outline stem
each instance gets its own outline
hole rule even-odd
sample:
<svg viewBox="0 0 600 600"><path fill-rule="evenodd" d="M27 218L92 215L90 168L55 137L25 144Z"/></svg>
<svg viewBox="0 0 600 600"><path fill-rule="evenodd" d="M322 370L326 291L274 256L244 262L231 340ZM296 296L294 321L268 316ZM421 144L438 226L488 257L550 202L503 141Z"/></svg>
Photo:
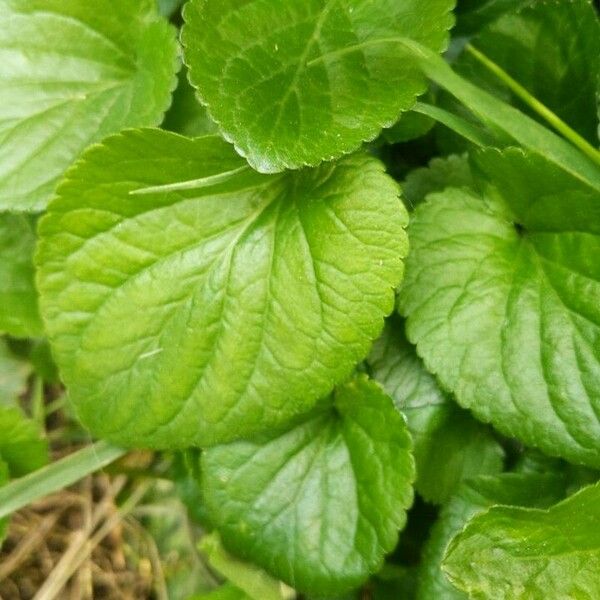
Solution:
<svg viewBox="0 0 600 600"><path fill-rule="evenodd" d="M69 486L85 476L102 468L124 455L126 451L102 441L76 452L39 470L35 471L0 488L0 518L5 517L29 504L34 501L54 492Z"/></svg>
<svg viewBox="0 0 600 600"><path fill-rule="evenodd" d="M600 165L600 152L552 111L531 94L528 90L511 77L508 73L484 54L469 43L466 47L466 51L472 56L490 72L506 85L511 91L547 122L557 131L598 164Z"/></svg>

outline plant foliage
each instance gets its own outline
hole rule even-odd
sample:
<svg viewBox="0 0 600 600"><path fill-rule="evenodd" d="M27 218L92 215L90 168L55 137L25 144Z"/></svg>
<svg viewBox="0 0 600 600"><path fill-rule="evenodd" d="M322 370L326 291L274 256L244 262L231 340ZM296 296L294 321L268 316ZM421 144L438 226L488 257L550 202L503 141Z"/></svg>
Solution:
<svg viewBox="0 0 600 600"><path fill-rule="evenodd" d="M419 0L0 0L0 334L0 515L112 461L129 449L155 449L161 456L190 515L206 531L199 548L218 576L214 590L195 597L234 600L360 598L591 600L600 597L600 540L600 153L598 146L600 23L589 0ZM45 391L60 389L64 385L76 419L99 443L51 466L43 433Z"/></svg>

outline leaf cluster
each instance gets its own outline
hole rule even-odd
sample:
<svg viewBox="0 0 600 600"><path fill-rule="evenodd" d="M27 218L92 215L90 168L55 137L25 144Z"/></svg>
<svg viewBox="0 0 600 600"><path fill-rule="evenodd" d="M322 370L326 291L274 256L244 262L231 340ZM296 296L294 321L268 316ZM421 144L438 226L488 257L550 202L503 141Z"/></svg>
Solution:
<svg viewBox="0 0 600 600"><path fill-rule="evenodd" d="M46 463L47 445L17 402L26 387L9 345L28 338L41 379L57 379L47 342L77 419L94 437L127 448L181 451L173 475L191 514L209 531L200 548L225 584L204 597L230 600L341 597L396 598L596 598L600 596L600 351L600 153L598 149L600 23L590 0L459 1L447 0L121 0L0 0L0 334L0 486Z"/></svg>

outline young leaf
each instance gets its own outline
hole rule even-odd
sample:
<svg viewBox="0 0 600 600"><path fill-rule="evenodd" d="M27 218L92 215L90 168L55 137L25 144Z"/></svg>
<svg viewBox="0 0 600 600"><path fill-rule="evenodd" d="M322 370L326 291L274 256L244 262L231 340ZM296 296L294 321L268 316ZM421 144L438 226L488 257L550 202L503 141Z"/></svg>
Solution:
<svg viewBox="0 0 600 600"><path fill-rule="evenodd" d="M401 186L403 199L407 207L411 210L424 201L429 194L442 191L448 187L473 187L474 182L467 156L452 155L442 158L434 158L427 167L416 169L410 172Z"/></svg>
<svg viewBox="0 0 600 600"><path fill-rule="evenodd" d="M177 66L177 48L174 29L158 16L154 0L94 0L93 4L87 0L0 0L0 193L0 209L34 211L44 208L59 178L70 164L89 144L123 128L159 124L169 103Z"/></svg>
<svg viewBox="0 0 600 600"><path fill-rule="evenodd" d="M406 508L411 504L414 472L410 438L402 418L379 387L363 376L359 376L334 391L333 405L328 412L319 414L292 428L254 441L243 441L210 449L202 457L203 491L211 519L217 525L225 544L232 552L255 562L301 591L314 594L340 593L358 586L381 566L384 554L392 550L397 540L397 531L404 525Z"/></svg>
<svg viewBox="0 0 600 600"><path fill-rule="evenodd" d="M451 543L444 559L444 569L454 583L469 594L470 598L483 600L492 597L499 600L545 600L549 598L572 598L580 600L594 600L600 596L600 483L586 488L547 510L518 508L497 506L471 520L466 527Z"/></svg>
<svg viewBox="0 0 600 600"><path fill-rule="evenodd" d="M566 483L563 477L551 473L539 474L525 474L505 473L494 477L482 476L462 484L456 495L443 507L437 522L433 526L431 535L425 546L422 559L417 596L417 600L467 600L467 595L452 586L442 571L442 561L446 548L454 536L461 531L470 518L495 504L535 507L545 508L561 500L564 496Z"/></svg>
<svg viewBox="0 0 600 600"><path fill-rule="evenodd" d="M366 355L371 341L381 332L384 316L394 309L394 288L401 279L407 244L404 228L408 218L398 197L398 189L377 160L360 154L318 169L271 176L255 173L220 137L185 138L159 130L141 130L120 135L89 151L68 175L40 226L41 241L37 257L42 306L57 362L82 422L97 435L127 446L180 447L209 445L243 437L279 424L309 409L350 373L355 363Z"/></svg>
<svg viewBox="0 0 600 600"><path fill-rule="evenodd" d="M357 149L363 141L375 139L382 129L395 123L401 112L411 108L417 96L425 90L425 82L414 60L403 54L397 43L397 37L407 37L437 52L446 48L447 31L452 24L452 0L276 0L270 2L227 0L218 3L194 0L184 10L185 24L182 35L186 62L191 68L191 78L211 116L220 126L226 138L232 141L253 167L263 172L278 172L286 169L318 164Z"/></svg>
<svg viewBox="0 0 600 600"><path fill-rule="evenodd" d="M429 197L429 201L416 209L410 230L412 248L400 301L401 312L408 316L408 337L415 343L428 368L437 375L443 386L454 393L458 402L484 421L491 421L497 429L549 454L594 467L600 467L600 272L597 257L600 252L600 194L539 156L512 149L504 152L493 150L477 154L475 161L488 184L483 194L453 189Z"/></svg>
<svg viewBox="0 0 600 600"><path fill-rule="evenodd" d="M404 323L397 319L390 319L381 337L377 340L367 361L373 378L381 384L405 417L414 442L414 452L417 470L416 490L429 502L441 504L447 501L462 480L481 474L490 474L502 471L504 452L487 428L476 421L465 411L458 408L439 388L433 376L429 374L416 354L414 348L405 338Z"/></svg>
<svg viewBox="0 0 600 600"><path fill-rule="evenodd" d="M27 216L4 213L0 215L0 332L7 333L15 337L29 337L42 335L43 328L38 309L38 302L34 279L33 255L35 244L35 220Z"/></svg>

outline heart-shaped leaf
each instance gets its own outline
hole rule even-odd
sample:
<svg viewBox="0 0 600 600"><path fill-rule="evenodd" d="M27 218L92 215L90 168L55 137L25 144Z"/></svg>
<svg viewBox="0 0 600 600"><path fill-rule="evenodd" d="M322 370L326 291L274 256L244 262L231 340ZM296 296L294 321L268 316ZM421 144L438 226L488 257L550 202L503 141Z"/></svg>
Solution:
<svg viewBox="0 0 600 600"><path fill-rule="evenodd" d="M412 501L413 462L410 437L402 417L395 409L392 402L377 385L361 375L335 390L331 408L286 431L276 433L255 441L243 441L213 448L203 453L201 467L204 497L211 519L219 530L226 546L233 552L258 564L299 590L313 594L341 593L358 586L381 566L384 554L392 550L397 540L397 533L406 520L405 511Z"/></svg>
<svg viewBox="0 0 600 600"><path fill-rule="evenodd" d="M415 343L429 370L436 374L443 386L453 392L458 402L501 431L550 454L595 467L600 467L600 246L600 193L579 179L539 156L512 149L502 152L491 150L478 154L474 160L486 183L484 192L450 189L432 196L414 212L410 229L411 251L400 301L401 311L408 316L408 337Z"/></svg>
<svg viewBox="0 0 600 600"><path fill-rule="evenodd" d="M395 288L401 279L407 244L404 228L407 220L396 186L377 160L360 154L318 169L271 176L257 174L220 138L216 136L192 140L159 130L144 130L113 137L91 151L71 170L40 225L41 241L37 257L42 308L55 356L80 418L95 434L127 446L184 447L224 442L266 429L307 410L349 374L383 326L383 317L393 309Z"/></svg>
<svg viewBox="0 0 600 600"><path fill-rule="evenodd" d="M264 172L275 172L320 163L357 149L363 141L375 139L383 127L394 125L402 111L411 109L417 96L426 90L425 81L413 58L403 53L399 38L409 38L437 52L446 48L447 31L454 21L451 15L453 0L248 0L225 0L218 2L194 0L186 6L182 38L185 48L185 59L191 70L191 78L211 116L220 126L226 138L233 142L254 168Z"/></svg>

